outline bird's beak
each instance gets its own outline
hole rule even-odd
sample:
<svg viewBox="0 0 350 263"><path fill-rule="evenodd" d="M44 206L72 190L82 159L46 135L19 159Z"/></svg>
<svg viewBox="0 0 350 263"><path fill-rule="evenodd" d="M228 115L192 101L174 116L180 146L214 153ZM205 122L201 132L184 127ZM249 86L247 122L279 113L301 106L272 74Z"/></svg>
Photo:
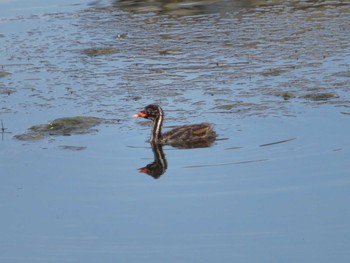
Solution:
<svg viewBox="0 0 350 263"><path fill-rule="evenodd" d="M138 112L138 113L133 115L134 118L136 118L140 117L145 118L146 117L146 113L142 111Z"/></svg>
<svg viewBox="0 0 350 263"><path fill-rule="evenodd" d="M141 167L143 168L139 168L138 170L140 173L144 173L149 174L151 173L151 170L150 169L146 167Z"/></svg>

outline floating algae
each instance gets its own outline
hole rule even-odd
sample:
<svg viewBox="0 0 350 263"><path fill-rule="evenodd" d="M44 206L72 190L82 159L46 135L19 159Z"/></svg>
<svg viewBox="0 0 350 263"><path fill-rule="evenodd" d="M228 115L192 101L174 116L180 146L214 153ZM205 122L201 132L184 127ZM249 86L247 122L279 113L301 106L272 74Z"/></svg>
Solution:
<svg viewBox="0 0 350 263"><path fill-rule="evenodd" d="M119 49L110 47L101 47L97 48L90 48L83 50L83 53L89 56L96 56L107 55L111 55L117 53L119 53Z"/></svg>
<svg viewBox="0 0 350 263"><path fill-rule="evenodd" d="M66 145L62 145L57 147L60 149L66 150L77 151L81 151L86 149L88 147L84 146L74 146Z"/></svg>
<svg viewBox="0 0 350 263"><path fill-rule="evenodd" d="M84 134L91 133L97 130L91 128L101 123L106 123L112 121L101 118L93 117L76 116L78 117L71 117L55 119L55 120L46 124L35 125L29 128L27 132L23 134L15 135L14 137L19 140L29 141L42 139L48 136L69 136L73 134Z"/></svg>
<svg viewBox="0 0 350 263"><path fill-rule="evenodd" d="M11 75L11 73L4 71L0 71L0 78L6 77Z"/></svg>
<svg viewBox="0 0 350 263"><path fill-rule="evenodd" d="M296 96L293 92L287 91L282 91L280 92L279 91L271 93L276 96L281 97L285 100L289 100L295 98L296 98Z"/></svg>
<svg viewBox="0 0 350 263"><path fill-rule="evenodd" d="M330 99L339 98L339 95L335 93L329 92L330 93L327 92L323 93L313 93L307 94L303 96L302 97L302 98L314 101L325 101Z"/></svg>

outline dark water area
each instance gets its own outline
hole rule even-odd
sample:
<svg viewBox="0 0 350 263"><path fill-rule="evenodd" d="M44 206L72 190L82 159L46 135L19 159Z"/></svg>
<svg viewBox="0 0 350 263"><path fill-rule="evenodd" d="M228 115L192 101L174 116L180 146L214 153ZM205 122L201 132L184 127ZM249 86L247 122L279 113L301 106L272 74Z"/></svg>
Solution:
<svg viewBox="0 0 350 263"><path fill-rule="evenodd" d="M138 1L0 1L0 210L0 262L16 263L25 262L268 262L349 262L350 233L350 168L349 164L350 148L350 4L346 1ZM218 138L211 147L180 149L169 146L157 147L146 142L151 130L150 121L133 119L132 115L151 103L159 103L165 111L165 130L177 125L207 122L214 123Z"/></svg>

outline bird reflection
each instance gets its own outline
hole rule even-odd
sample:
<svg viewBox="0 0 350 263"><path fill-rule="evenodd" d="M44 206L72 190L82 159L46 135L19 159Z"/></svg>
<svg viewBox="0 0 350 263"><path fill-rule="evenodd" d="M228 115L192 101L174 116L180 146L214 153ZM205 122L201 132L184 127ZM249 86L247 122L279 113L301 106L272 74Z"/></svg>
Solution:
<svg viewBox="0 0 350 263"><path fill-rule="evenodd" d="M150 144L151 146L154 157L154 161L150 163L143 167L139 168L138 169L139 172L147 174L151 176L155 179L157 179L162 175L164 174L167 168L167 161L165 155L163 151L163 145L151 142ZM182 149L205 148L212 146L212 142L203 141L201 142L191 143L176 145L176 148L174 145L175 148Z"/></svg>
<svg viewBox="0 0 350 263"><path fill-rule="evenodd" d="M139 172L147 174L151 176L155 179L157 179L162 175L164 174L167 168L167 163L163 150L162 145L154 143L151 143L150 142L154 157L154 161L148 164L144 167L139 168L138 170Z"/></svg>

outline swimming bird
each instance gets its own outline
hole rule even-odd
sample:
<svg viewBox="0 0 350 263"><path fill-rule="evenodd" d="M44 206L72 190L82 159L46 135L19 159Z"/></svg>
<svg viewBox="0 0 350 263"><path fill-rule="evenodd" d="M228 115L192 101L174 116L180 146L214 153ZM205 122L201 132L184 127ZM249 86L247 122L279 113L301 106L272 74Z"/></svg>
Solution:
<svg viewBox="0 0 350 263"><path fill-rule="evenodd" d="M207 147L211 145L215 140L217 135L213 128L213 125L209 123L204 123L180 126L173 129L162 134L162 129L164 118L164 112L160 106L155 104L150 104L141 111L132 116L136 118L140 117L151 120L153 122L153 126L150 139L150 142L165 145L169 145L180 148L188 148Z"/></svg>

